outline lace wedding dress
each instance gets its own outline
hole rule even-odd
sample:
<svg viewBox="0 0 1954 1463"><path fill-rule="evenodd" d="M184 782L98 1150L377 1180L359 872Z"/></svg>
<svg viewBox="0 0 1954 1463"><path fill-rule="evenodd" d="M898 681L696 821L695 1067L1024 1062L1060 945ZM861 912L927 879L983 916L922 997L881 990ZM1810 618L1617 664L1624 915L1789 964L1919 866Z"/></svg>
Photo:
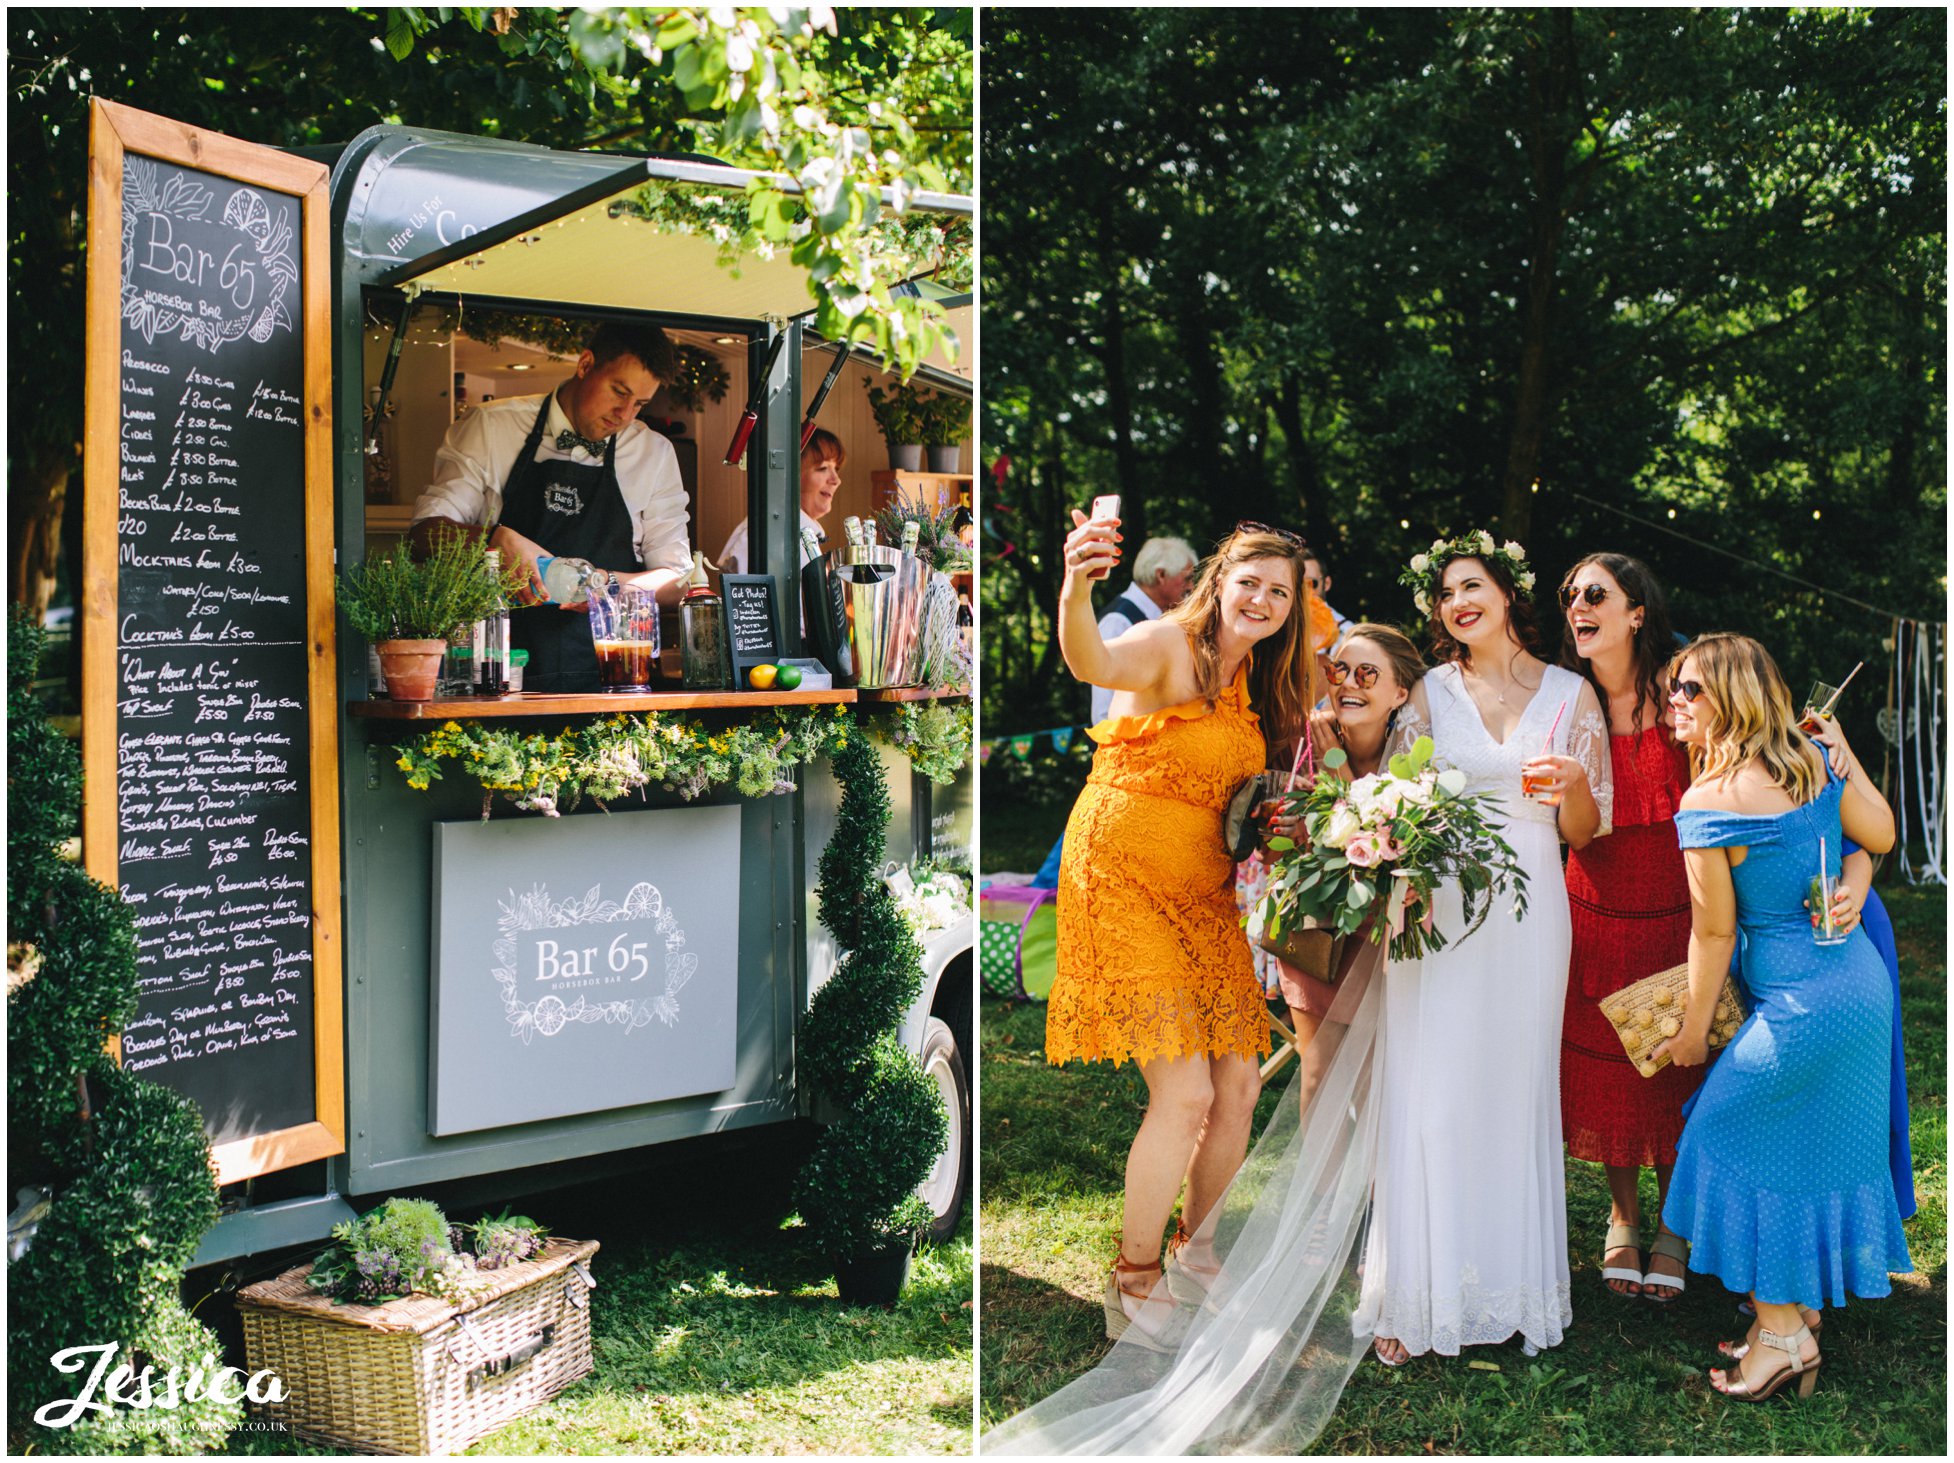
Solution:
<svg viewBox="0 0 1954 1463"><path fill-rule="evenodd" d="M1521 721L1502 746L1486 730L1454 667L1427 675L1400 717L1399 743L1431 731L1438 761L1466 772L1469 791L1499 796L1508 838L1529 874L1529 913L1516 923L1504 892L1478 931L1424 960L1390 965L1372 945L1349 973L1269 1125L1196 1237L1212 1243L1221 1267L1203 1305L1175 1308L1161 1283L1144 1316L1092 1371L985 1435L984 1454L1165 1455L1200 1453L1298 1454L1318 1437L1374 1334L1395 1335L1414 1351L1502 1340L1517 1330L1538 1346L1553 1345L1570 1319L1557 1076L1560 1018L1568 965L1568 916L1553 811L1520 798L1518 766L1540 751L1555 720L1554 749L1582 761L1607 828L1613 798L1606 727L1594 694L1578 676L1551 667ZM1457 890L1441 890L1437 919L1449 933L1465 927Z"/></svg>

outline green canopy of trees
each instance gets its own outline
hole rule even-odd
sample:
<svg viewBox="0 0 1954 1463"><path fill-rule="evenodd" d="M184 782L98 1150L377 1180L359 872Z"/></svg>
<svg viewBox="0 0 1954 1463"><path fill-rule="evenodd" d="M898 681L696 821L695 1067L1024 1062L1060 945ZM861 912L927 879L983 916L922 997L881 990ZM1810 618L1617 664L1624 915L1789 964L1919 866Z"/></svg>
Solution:
<svg viewBox="0 0 1954 1463"><path fill-rule="evenodd" d="M1129 551L1152 533L1181 533L1203 551L1241 517L1295 526L1327 557L1337 609L1398 622L1414 615L1395 576L1435 535L1483 525L1528 545L1547 606L1564 569L1583 553L1606 548L1643 556L1669 588L1681 629L1740 628L1772 645L1790 677L1884 660L1890 622L1839 597L1934 620L1944 606L1945 18L1941 10L1003 10L986 11L983 61L984 445L998 478L988 500L983 579L986 731L1057 725L1082 718L1086 693L1065 675L1050 630L1065 509L1104 491L1123 494Z"/></svg>

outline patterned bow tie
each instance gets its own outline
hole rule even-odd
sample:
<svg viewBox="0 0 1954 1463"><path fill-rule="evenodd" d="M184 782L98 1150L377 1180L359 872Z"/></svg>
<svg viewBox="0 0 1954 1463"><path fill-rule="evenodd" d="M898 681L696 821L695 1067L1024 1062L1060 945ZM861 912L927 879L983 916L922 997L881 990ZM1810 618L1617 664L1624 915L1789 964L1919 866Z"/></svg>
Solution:
<svg viewBox="0 0 1954 1463"><path fill-rule="evenodd" d="M555 446L558 451L567 452L580 448L591 455L602 456L606 447L605 441L588 439L569 429L565 429L559 432L555 440Z"/></svg>

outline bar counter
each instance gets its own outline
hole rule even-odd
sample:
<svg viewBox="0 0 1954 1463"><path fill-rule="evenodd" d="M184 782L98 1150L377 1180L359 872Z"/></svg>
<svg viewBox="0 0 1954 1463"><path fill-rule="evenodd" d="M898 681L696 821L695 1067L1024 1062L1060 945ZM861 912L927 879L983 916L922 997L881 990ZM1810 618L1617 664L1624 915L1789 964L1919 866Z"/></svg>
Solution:
<svg viewBox="0 0 1954 1463"><path fill-rule="evenodd" d="M466 697L415 702L379 699L350 702L347 711L354 718L397 721L482 719L620 712L648 712L848 704L859 702L907 702L968 697L969 687L908 688L861 691L852 688L692 692L676 691L572 693L519 693L497 698Z"/></svg>

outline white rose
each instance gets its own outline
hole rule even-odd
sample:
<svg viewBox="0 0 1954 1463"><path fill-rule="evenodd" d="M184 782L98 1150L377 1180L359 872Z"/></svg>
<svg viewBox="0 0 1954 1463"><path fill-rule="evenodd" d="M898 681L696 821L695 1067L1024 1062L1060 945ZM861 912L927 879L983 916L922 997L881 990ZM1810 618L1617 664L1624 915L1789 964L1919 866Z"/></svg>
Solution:
<svg viewBox="0 0 1954 1463"><path fill-rule="evenodd" d="M1373 795L1370 806L1373 813L1380 815L1378 821L1387 823L1397 816L1404 800L1404 783L1396 778L1385 780Z"/></svg>
<svg viewBox="0 0 1954 1463"><path fill-rule="evenodd" d="M1426 615L1430 614L1431 606L1428 594L1422 590L1418 590L1414 596L1414 601L1420 613Z"/></svg>
<svg viewBox="0 0 1954 1463"><path fill-rule="evenodd" d="M1484 554L1490 554L1494 552L1495 546L1494 541L1489 532L1482 529L1477 532L1475 542L1480 552Z"/></svg>
<svg viewBox="0 0 1954 1463"><path fill-rule="evenodd" d="M1347 803L1339 801L1335 806L1316 841L1331 847L1341 849L1361 828L1360 819Z"/></svg>
<svg viewBox="0 0 1954 1463"><path fill-rule="evenodd" d="M1443 552L1447 546L1447 542L1443 538L1434 540L1431 546L1431 553L1436 554Z"/></svg>
<svg viewBox="0 0 1954 1463"><path fill-rule="evenodd" d="M1513 559L1520 560L1525 559L1525 551L1522 545L1515 541L1509 540L1502 547L1502 552Z"/></svg>
<svg viewBox="0 0 1954 1463"><path fill-rule="evenodd" d="M1530 593L1534 586L1535 576L1531 571L1523 573L1517 577L1516 582L1523 592Z"/></svg>
<svg viewBox="0 0 1954 1463"><path fill-rule="evenodd" d="M1429 771L1420 775L1416 780L1399 784L1401 800L1402 804L1417 807L1430 807L1434 800L1435 775Z"/></svg>
<svg viewBox="0 0 1954 1463"><path fill-rule="evenodd" d="M1422 553L1413 556L1410 562L1410 567L1413 572L1421 574L1427 572L1430 566L1430 559L1428 555Z"/></svg>

